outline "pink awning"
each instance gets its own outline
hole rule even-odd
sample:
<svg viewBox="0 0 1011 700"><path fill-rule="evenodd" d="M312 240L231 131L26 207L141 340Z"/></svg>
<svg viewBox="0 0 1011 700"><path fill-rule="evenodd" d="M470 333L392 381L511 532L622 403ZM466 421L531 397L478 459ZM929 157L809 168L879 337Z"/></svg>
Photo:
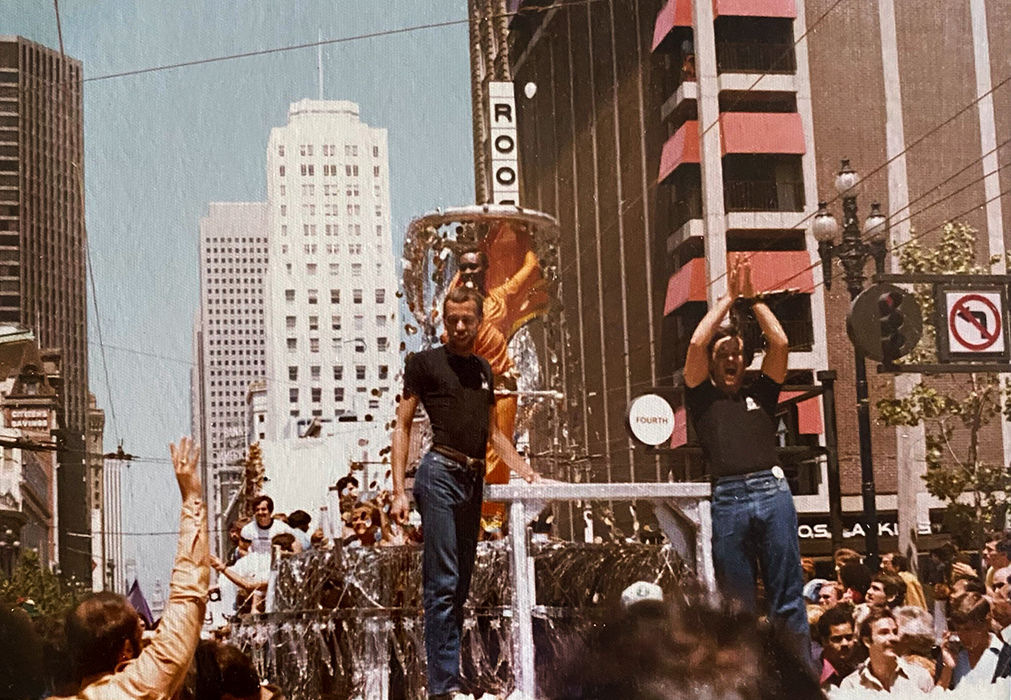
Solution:
<svg viewBox="0 0 1011 700"><path fill-rule="evenodd" d="M796 10L794 0L713 0L714 17L725 16L745 16L783 18L796 18Z"/></svg>
<svg viewBox="0 0 1011 700"><path fill-rule="evenodd" d="M688 440L687 421L686 408L680 407L675 410L674 423L674 428L671 439L670 448L676 448L686 444Z"/></svg>
<svg viewBox="0 0 1011 700"><path fill-rule="evenodd" d="M803 401L797 404L798 416L798 432L801 434L821 434L823 430L820 407L818 398L814 397ZM787 400L802 393L793 391L783 391L780 395L780 402Z"/></svg>
<svg viewBox="0 0 1011 700"><path fill-rule="evenodd" d="M751 264L753 282L757 292L771 292L787 289L796 290L801 293L813 293L814 283L808 251L759 251L756 252L733 253L729 255L746 255ZM690 301L707 301L707 283L704 258L695 258L672 275L669 280L664 309L665 316Z"/></svg>
<svg viewBox="0 0 1011 700"><path fill-rule="evenodd" d="M692 28L692 9L691 0L668 0L657 16L655 24L651 52L656 50L675 26Z"/></svg>
<svg viewBox="0 0 1011 700"><path fill-rule="evenodd" d="M660 167L657 181L662 182L679 166L684 163L699 163L699 155L698 121L686 121L665 143L662 149Z"/></svg>
<svg viewBox="0 0 1011 700"><path fill-rule="evenodd" d="M731 153L752 154L804 154L806 149L802 122L799 113L771 113L727 112L720 116L723 155Z"/></svg>

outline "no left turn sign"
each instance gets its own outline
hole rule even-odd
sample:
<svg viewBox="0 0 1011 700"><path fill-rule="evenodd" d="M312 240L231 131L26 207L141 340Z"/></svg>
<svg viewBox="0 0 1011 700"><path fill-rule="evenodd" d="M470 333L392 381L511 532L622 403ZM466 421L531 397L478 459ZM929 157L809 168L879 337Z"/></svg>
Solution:
<svg viewBox="0 0 1011 700"><path fill-rule="evenodd" d="M947 350L951 355L1002 355L1006 353L1007 347L1005 315L1005 298L1000 290L944 290L944 297L946 312Z"/></svg>

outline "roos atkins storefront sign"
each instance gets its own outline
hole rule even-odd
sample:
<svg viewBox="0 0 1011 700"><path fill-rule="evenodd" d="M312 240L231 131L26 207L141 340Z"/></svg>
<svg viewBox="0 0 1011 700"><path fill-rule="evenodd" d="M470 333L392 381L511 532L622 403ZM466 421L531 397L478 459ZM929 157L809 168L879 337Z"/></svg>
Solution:
<svg viewBox="0 0 1011 700"><path fill-rule="evenodd" d="M802 556L824 556L832 553L829 517L827 513L798 513L798 534ZM931 510L929 526L921 525L918 535L918 547L921 552L929 551L947 540L942 531L943 510ZM863 513L843 513L843 542L842 546L862 551L864 545L865 525L861 522ZM878 512L878 532L882 552L897 550L898 538L897 512L893 511Z"/></svg>

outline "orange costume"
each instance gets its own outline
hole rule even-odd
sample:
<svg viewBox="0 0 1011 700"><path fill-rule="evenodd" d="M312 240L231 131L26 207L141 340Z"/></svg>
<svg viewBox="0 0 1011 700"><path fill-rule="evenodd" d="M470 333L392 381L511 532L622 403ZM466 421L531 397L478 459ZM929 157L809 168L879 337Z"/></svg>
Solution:
<svg viewBox="0 0 1011 700"><path fill-rule="evenodd" d="M473 351L488 361L495 377L495 389L516 392L518 374L508 351L508 343L519 328L532 318L545 312L549 301L545 290L537 257L531 249L530 235L524 229L516 233L508 223L502 222L480 243L488 258L486 277L487 292L483 303L483 317ZM517 395L496 396L495 407L498 428L511 439L514 433L518 402ZM500 484L509 482L510 470L489 444L486 456L486 482ZM485 503L484 515L504 513L503 504ZM460 286L459 277L452 282L452 287Z"/></svg>

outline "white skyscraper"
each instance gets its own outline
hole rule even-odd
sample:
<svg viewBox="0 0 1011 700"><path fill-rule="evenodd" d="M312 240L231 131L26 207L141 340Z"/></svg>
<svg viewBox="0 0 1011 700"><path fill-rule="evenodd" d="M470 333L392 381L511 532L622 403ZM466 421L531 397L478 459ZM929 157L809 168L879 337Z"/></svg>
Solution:
<svg viewBox="0 0 1011 700"><path fill-rule="evenodd" d="M315 417L324 425L333 421L373 421L381 431L393 412L392 380L400 358L395 274L390 219L387 131L361 122L357 103L306 99L290 105L287 125L272 129L267 152L270 259L266 281L267 440L282 440L299 436ZM363 460L378 460L382 441L378 439L360 453Z"/></svg>
<svg viewBox="0 0 1011 700"><path fill-rule="evenodd" d="M208 216L200 220L200 261L201 295L200 319L196 330L194 391L200 394L192 398L193 412L199 416L199 436L205 468L204 481L212 530L219 528L218 514L224 512L239 485L247 446L246 395L250 382L265 379L264 340L264 277L268 260L267 207L262 203L210 203Z"/></svg>

